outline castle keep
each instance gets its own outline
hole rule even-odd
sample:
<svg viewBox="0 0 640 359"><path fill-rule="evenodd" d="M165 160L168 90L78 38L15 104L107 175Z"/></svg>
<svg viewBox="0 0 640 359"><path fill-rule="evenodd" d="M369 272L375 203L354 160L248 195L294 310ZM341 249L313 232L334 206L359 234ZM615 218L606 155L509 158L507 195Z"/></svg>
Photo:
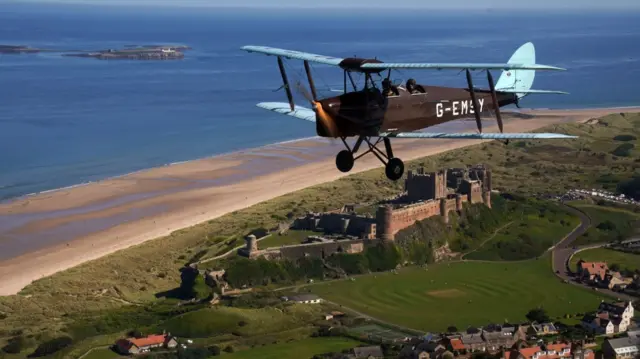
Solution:
<svg viewBox="0 0 640 359"><path fill-rule="evenodd" d="M465 168L452 168L435 172L425 172L423 168L408 172L405 182L405 191L392 200L378 206L375 217L369 214L365 215L356 214L353 206L345 206L340 210L322 213L308 213L305 217L297 218L290 229L307 230L324 233L323 235L311 236L302 244L259 250L255 236L247 236L246 247L240 250L239 254L252 258L259 256L295 258L310 256L325 258L335 253L361 253L367 245L372 245L381 241L393 241L397 233L419 221L439 214L448 224L450 211L462 212L463 203L483 203L491 208L490 195L492 189L491 180L491 170L481 165L475 165Z"/></svg>

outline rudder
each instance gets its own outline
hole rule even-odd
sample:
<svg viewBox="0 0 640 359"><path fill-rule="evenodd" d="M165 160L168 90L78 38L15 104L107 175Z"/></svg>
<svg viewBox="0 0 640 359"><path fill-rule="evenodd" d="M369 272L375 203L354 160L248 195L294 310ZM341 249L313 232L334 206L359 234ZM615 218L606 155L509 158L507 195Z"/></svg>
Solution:
<svg viewBox="0 0 640 359"><path fill-rule="evenodd" d="M531 88L533 84L535 76L535 70L503 70L503 71L495 86L496 91L505 90L510 90L511 92L515 92L518 98L524 97ZM526 64L536 64L535 48L532 42L527 42L516 50L507 63Z"/></svg>

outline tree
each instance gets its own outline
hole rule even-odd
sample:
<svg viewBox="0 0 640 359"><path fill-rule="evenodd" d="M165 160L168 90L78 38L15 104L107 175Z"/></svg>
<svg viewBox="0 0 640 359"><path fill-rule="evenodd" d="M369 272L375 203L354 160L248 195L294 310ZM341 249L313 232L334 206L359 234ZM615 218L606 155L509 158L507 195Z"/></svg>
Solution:
<svg viewBox="0 0 640 359"><path fill-rule="evenodd" d="M137 338L142 338L143 336L143 335L140 330L136 329L134 329L129 332L126 334L130 337Z"/></svg>
<svg viewBox="0 0 640 359"><path fill-rule="evenodd" d="M221 351L220 348L216 345L215 345L208 347L208 349L209 353L213 356L217 356L220 355Z"/></svg>
<svg viewBox="0 0 640 359"><path fill-rule="evenodd" d="M546 322L550 321L550 318L546 312L543 308L536 308L529 311L526 316L527 319L532 322Z"/></svg>
<svg viewBox="0 0 640 359"><path fill-rule="evenodd" d="M25 338L21 336L18 336L13 338L9 339L8 344L3 347L2 350L6 353L13 354L17 354L21 352L26 346L26 342Z"/></svg>
<svg viewBox="0 0 640 359"><path fill-rule="evenodd" d="M449 326L447 329L447 332L451 333L458 332L458 331L457 327L453 326Z"/></svg>
<svg viewBox="0 0 640 359"><path fill-rule="evenodd" d="M230 346L225 347L224 350L224 351L228 353L232 353L234 352L234 348L233 347L229 345Z"/></svg>
<svg viewBox="0 0 640 359"><path fill-rule="evenodd" d="M616 263L612 263L614 264L611 264L609 268L610 268L610 270L618 272L619 270L620 272L620 265Z"/></svg>
<svg viewBox="0 0 640 359"><path fill-rule="evenodd" d="M45 342L39 345L34 352L29 356L36 357L40 357L49 355L54 353L71 345L73 341L70 337L66 336L61 336L63 337L58 337Z"/></svg>

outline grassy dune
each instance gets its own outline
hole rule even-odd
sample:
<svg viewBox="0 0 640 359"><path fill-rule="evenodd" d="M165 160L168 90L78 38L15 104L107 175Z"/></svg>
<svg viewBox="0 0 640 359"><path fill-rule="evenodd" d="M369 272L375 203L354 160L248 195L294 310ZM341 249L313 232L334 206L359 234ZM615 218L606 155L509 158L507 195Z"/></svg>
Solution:
<svg viewBox="0 0 640 359"><path fill-rule="evenodd" d="M309 287L312 292L337 303L382 320L414 329L429 331L442 331L451 325L461 328L505 321L518 322L526 320L525 315L530 310L542 304L552 318L592 310L596 307L603 297L589 290L563 283L550 270L550 256L545 256L537 260L504 263L494 262L457 262L432 265L427 270L416 267L402 269L397 275L392 273L380 273L359 277L354 281L339 281L322 283Z"/></svg>
<svg viewBox="0 0 640 359"><path fill-rule="evenodd" d="M392 183L385 178L382 168L357 174L280 197L193 227L174 232L170 235L101 258L37 281L27 287L18 295L0 298L0 345L19 330L39 342L59 334L82 314L154 302L156 293L174 288L179 282L179 268L192 257L208 258L229 247L229 242L259 227L270 228L288 215L339 207L345 203L370 203L397 193L402 182ZM607 116L594 124L566 124L538 130L564 132L581 136L580 140L528 141L515 141L508 145L495 142L482 144L406 163L407 169L423 166L430 170L451 166L483 162L493 167L494 188L527 194L560 191L575 187L612 186L615 180L627 178L640 166L634 159L638 157L637 149L625 150L631 154L625 158L611 154L622 142L613 139L618 134L640 136L640 116L635 114ZM623 141L637 147L637 140Z"/></svg>
<svg viewBox="0 0 640 359"><path fill-rule="evenodd" d="M592 220L592 226L582 235L575 240L574 245L583 245L612 242L618 239L625 239L633 233L636 229L637 223L640 219L640 214L621 208L610 206L602 206L583 201L573 202L571 205L585 212ZM605 223L610 223L614 228L601 227Z"/></svg>
<svg viewBox="0 0 640 359"><path fill-rule="evenodd" d="M230 354L223 354L221 358L228 359L251 359L255 358L268 359L289 359L312 358L314 355L331 352L340 352L345 349L350 349L363 344L351 339L336 337L325 337L323 338L313 338L251 349L237 352Z"/></svg>

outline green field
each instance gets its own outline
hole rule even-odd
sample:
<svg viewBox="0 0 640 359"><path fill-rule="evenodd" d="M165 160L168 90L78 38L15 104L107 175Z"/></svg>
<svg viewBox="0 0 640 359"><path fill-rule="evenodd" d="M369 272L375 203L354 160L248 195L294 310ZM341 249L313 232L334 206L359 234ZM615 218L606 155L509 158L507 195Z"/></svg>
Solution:
<svg viewBox="0 0 640 359"><path fill-rule="evenodd" d="M636 231L636 222L640 219L640 215L623 209L610 206L603 206L581 202L574 202L570 204L584 212L592 219L592 226L588 229L586 233L577 238L573 244L577 246L598 243L604 243L627 239ZM610 223L611 227L605 226Z"/></svg>
<svg viewBox="0 0 640 359"><path fill-rule="evenodd" d="M332 352L341 352L342 350L357 347L363 343L350 339L338 337L325 337L323 338L311 338L303 340L286 343L265 346L247 350L240 351L230 354L223 353L221 357L227 359L252 359L256 358L265 359L309 359L317 354Z"/></svg>
<svg viewBox="0 0 640 359"><path fill-rule="evenodd" d="M549 255L539 259L517 263L455 262L430 266L427 270L414 267L401 270L399 274L381 273L358 277L355 281L340 281L321 283L309 287L313 292L327 299L384 321L414 329L429 331L441 331L452 325L462 329L472 325L484 325L507 320L513 322L524 321L526 313L531 309L541 305L554 317L594 310L603 297L591 291L561 282L550 270Z"/></svg>
<svg viewBox="0 0 640 359"><path fill-rule="evenodd" d="M557 212L548 211L531 213L523 213L517 216L518 219L501 228L478 249L465 255L463 259L474 260L488 260L505 261L530 259L541 255L572 231L579 223L579 219L553 204L549 204L548 208L556 208Z"/></svg>
<svg viewBox="0 0 640 359"><path fill-rule="evenodd" d="M621 270L626 269L631 271L640 270L640 255L618 251L611 249L599 248L582 251L574 255L571 260L571 269L576 270L577 262L581 259L589 262L594 261L601 261L606 262L610 266L617 263Z"/></svg>

